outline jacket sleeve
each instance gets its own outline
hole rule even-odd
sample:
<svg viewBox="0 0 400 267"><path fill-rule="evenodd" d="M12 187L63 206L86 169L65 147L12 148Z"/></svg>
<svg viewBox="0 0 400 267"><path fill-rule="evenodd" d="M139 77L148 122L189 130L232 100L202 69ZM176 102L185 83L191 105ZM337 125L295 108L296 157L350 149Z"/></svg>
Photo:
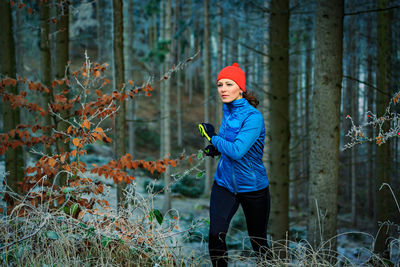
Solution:
<svg viewBox="0 0 400 267"><path fill-rule="evenodd" d="M242 127L233 142L228 141L223 138L219 136L213 136L211 140L212 144L216 147L218 151L225 154L232 159L235 160L241 159L249 150L255 142L259 136L261 132L263 124L263 119L262 115L258 113L254 113L247 118L245 120Z"/></svg>

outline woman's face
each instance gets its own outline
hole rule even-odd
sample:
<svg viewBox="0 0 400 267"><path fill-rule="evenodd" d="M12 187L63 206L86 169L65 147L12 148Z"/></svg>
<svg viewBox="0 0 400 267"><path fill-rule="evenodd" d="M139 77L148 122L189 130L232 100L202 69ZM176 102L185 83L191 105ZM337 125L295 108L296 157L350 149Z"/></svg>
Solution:
<svg viewBox="0 0 400 267"><path fill-rule="evenodd" d="M242 98L241 91L242 93L242 91L238 85L233 81L229 79L221 79L217 82L218 92L222 102L225 103L229 103L235 100Z"/></svg>

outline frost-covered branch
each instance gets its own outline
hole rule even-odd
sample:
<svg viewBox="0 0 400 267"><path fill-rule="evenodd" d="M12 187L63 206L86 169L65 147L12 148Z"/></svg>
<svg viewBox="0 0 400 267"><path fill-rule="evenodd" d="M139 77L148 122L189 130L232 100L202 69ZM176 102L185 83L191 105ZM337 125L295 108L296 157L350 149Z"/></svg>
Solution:
<svg viewBox="0 0 400 267"><path fill-rule="evenodd" d="M367 112L367 120L364 124L356 125L353 119L349 114L345 117L351 121L351 127L346 136L350 138L350 142L344 145L343 150L354 147L355 145L367 142L376 142L376 144L381 145L387 142L391 138L400 136L400 114L393 110L393 106L400 104L400 90L392 97L383 115L379 116L370 111ZM368 137L367 131L372 128L377 129L376 136Z"/></svg>

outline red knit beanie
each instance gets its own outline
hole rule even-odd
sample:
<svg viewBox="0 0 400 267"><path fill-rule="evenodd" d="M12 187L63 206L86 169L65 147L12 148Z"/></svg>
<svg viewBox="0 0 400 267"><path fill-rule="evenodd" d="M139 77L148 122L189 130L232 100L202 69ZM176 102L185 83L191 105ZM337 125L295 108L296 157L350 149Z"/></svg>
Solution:
<svg viewBox="0 0 400 267"><path fill-rule="evenodd" d="M245 72L239 67L238 63L234 62L232 66L228 66L222 69L219 73L217 78L217 82L221 79L229 79L234 81L240 88L244 93L245 89L245 85L246 81L245 76Z"/></svg>

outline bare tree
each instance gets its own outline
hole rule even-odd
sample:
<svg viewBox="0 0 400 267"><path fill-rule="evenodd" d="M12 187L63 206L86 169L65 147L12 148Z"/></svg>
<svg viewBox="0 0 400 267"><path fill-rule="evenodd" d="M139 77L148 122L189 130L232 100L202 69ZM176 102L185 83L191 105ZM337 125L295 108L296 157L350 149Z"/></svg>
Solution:
<svg viewBox="0 0 400 267"><path fill-rule="evenodd" d="M288 214L289 204L289 146L290 139L289 122L289 64L289 0L273 0L270 2L269 47L269 53L270 57L269 68L270 84L269 93L268 121L266 127L270 129L267 144L270 146L269 151L269 176L271 187L271 203L270 230L272 238L276 240L285 240L287 231L289 230Z"/></svg>
<svg viewBox="0 0 400 267"><path fill-rule="evenodd" d="M378 45L378 61L377 84L378 91L377 96L377 114L384 114L391 97L390 78L390 66L389 55L390 57L389 40L391 25L387 12L390 12L388 11L378 13L378 25L377 29ZM375 226L378 226L379 222L383 222L389 219L389 213L391 197L387 188L379 189L383 183L390 184L391 166L391 148L390 143L385 143L377 147L377 177L376 192L377 190L376 209L377 213ZM387 245L385 244L387 240L388 236L386 229L380 229L375 245L374 249L376 252L383 253ZM378 0L378 8L383 9L387 7L388 1L386 0ZM389 124L384 124L385 131L388 131Z"/></svg>
<svg viewBox="0 0 400 267"><path fill-rule="evenodd" d="M50 44L49 35L50 31L49 28L50 14L50 10L49 3L43 3L40 7L40 24L41 22L40 30L41 28L40 35L40 46L41 68L41 79L43 84L50 88L51 78L51 59ZM48 103L52 102L52 96L51 92L43 94L43 98L44 106L47 107ZM52 119L50 114L46 114L45 121L45 125L52 125ZM45 149L46 154L51 155L52 151L50 146L46 146ZM46 130L46 135L51 136L51 129Z"/></svg>
<svg viewBox="0 0 400 267"><path fill-rule="evenodd" d="M319 89L313 91L312 110L311 144L310 159L311 163L309 187L309 207L307 236L310 243L313 247L317 247L323 242L336 235L337 225L337 202L339 155L340 115L340 97L342 74L342 50L344 5L343 0L337 1L321 0L317 2L315 24L315 66L314 87ZM331 245L330 249L336 249L336 240L332 239Z"/></svg>
<svg viewBox="0 0 400 267"><path fill-rule="evenodd" d="M0 38L0 50L1 54L0 58L1 66L0 64L2 74L10 78L16 78L15 42L13 36L13 26L11 9L9 1L0 1L0 8L1 12L0 21L0 30L2 34L2 38ZM23 179L24 175L24 165L22 147L7 150L5 154L5 164L6 170L9 174L7 180L8 185L15 191L19 191L18 188L17 183ZM15 128L20 122L20 114L19 109L13 109L10 102L3 102L3 132L6 133ZM5 91L14 94L18 94L18 89L16 85L11 84L5 87Z"/></svg>
<svg viewBox="0 0 400 267"><path fill-rule="evenodd" d="M163 100L162 98L164 112L161 113L162 120L164 120L164 132L162 137L164 145L164 157L170 156L171 148L171 109L171 94L170 96L171 88L171 77L165 81ZM165 187L164 194L165 200L164 198L163 211L164 213L171 208L171 198L170 177L171 173L170 166L167 166L164 175ZM165 8L166 15L165 22L165 41L172 42L172 0L167 0ZM171 50L170 51L171 44L169 43L168 46L169 50L166 55L165 62L165 70L169 69L172 65L172 61Z"/></svg>
<svg viewBox="0 0 400 267"><path fill-rule="evenodd" d="M114 25L113 23L114 35L113 45L114 53L114 69L115 83L118 90L122 90L121 89L125 80L124 68L124 57L123 18L123 4L122 0L113 0L113 11ZM125 129L126 117L126 106L125 101L121 101L117 116L115 118L115 157L119 158L126 153L125 145L126 135ZM117 197L118 205L121 205L123 200L123 191L126 186L125 182L121 181L117 187Z"/></svg>
<svg viewBox="0 0 400 267"><path fill-rule="evenodd" d="M56 40L55 49L55 62L54 75L56 79L62 79L66 76L67 72L67 68L69 59L69 12L69 1L60 1L60 5L56 7L57 15L58 19L57 24ZM69 142L65 143L61 140L57 142L57 149L58 153L65 152L69 152ZM65 132L69 124L64 121L58 120L56 125L58 131ZM60 93L69 87L64 83L56 86L54 93L56 94ZM58 182L61 186L66 183L67 175L63 173L58 177L60 177ZM63 110L59 112L63 118L67 118L69 115L67 110Z"/></svg>
<svg viewBox="0 0 400 267"><path fill-rule="evenodd" d="M209 0L205 0L204 3L204 40L203 38L204 46L204 90L204 121L209 123L210 119L210 109L209 105L210 99L210 86L211 72L210 49L210 43L209 20ZM211 160L208 156L205 161L205 171L206 177L204 190L204 194L208 195L211 191L211 189L213 178L211 170ZM208 146L208 141L205 139L204 146Z"/></svg>
<svg viewBox="0 0 400 267"><path fill-rule="evenodd" d="M138 66L133 45L135 34L134 22L135 18L134 13L134 0L128 0L128 9L126 33L127 37L126 56L125 55L126 60L125 64L126 68L126 72L127 76L133 79L135 85L140 85L142 82L141 72ZM137 99L135 98L133 99L129 99L129 102L126 103L127 107L126 118L128 126L128 153L135 159L135 126L137 103Z"/></svg>
<svg viewBox="0 0 400 267"><path fill-rule="evenodd" d="M105 59L106 49L106 38L105 36L106 32L106 28L105 21L106 21L102 15L102 11L103 13L105 9L106 11L106 5L105 0L97 0L96 3L96 14L98 23L97 30L97 42L98 46L97 51L97 61L101 61Z"/></svg>
<svg viewBox="0 0 400 267"><path fill-rule="evenodd" d="M176 117L177 125L177 143L178 147L182 148L183 144L182 118L182 97L183 77L183 73L179 71L176 75L177 81L176 89L177 87L176 98L177 103L176 105L176 109L177 119ZM182 57L182 51L183 43L180 38L174 42L174 65L178 64ZM175 5L174 28L174 32L177 33L178 31L179 18L180 18L181 1L176 0Z"/></svg>

